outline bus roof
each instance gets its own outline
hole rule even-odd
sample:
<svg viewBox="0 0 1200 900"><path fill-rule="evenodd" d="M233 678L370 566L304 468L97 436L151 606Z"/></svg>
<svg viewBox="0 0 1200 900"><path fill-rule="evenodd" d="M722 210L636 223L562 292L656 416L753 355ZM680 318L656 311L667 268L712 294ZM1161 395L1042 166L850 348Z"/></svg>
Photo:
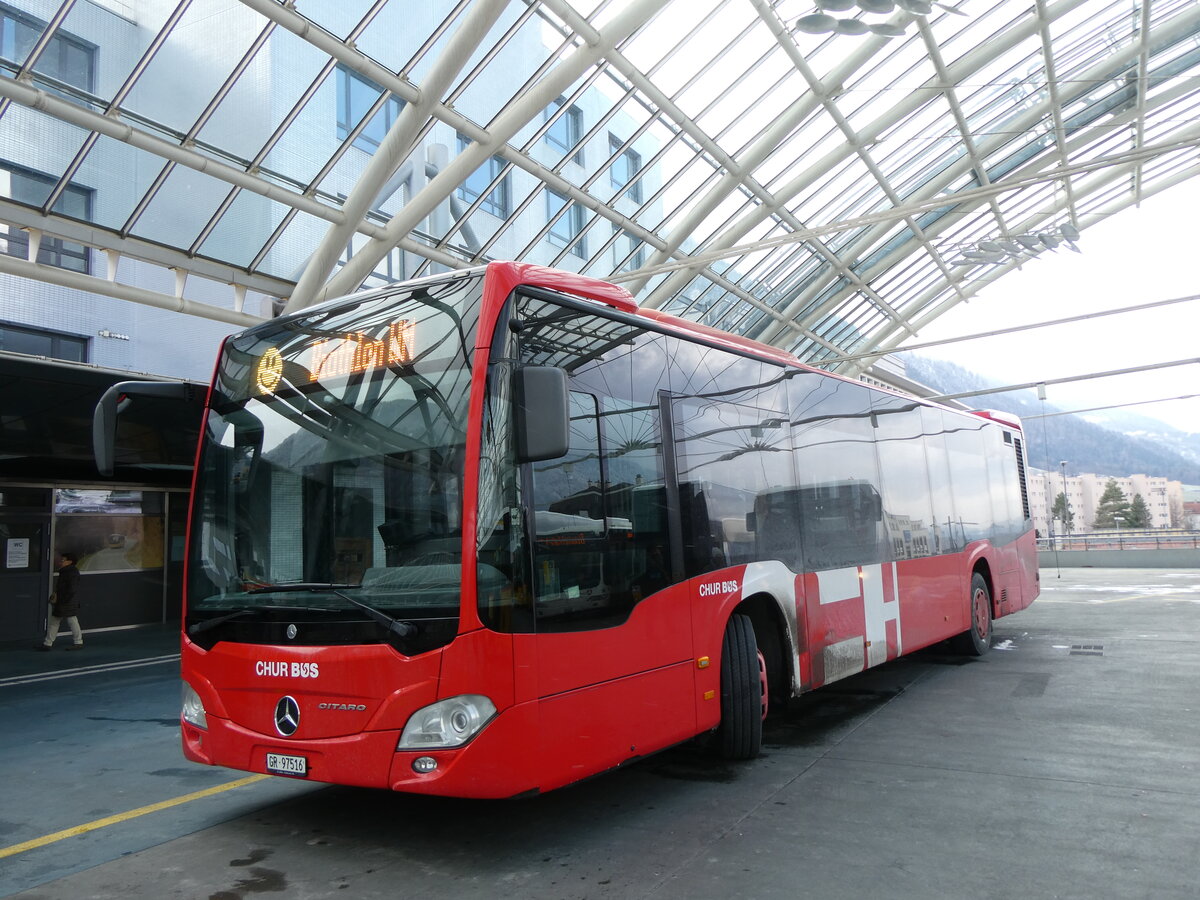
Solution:
<svg viewBox="0 0 1200 900"><path fill-rule="evenodd" d="M1023 431L1023 426L1019 417L1011 413L1005 411L990 409L970 410L974 415Z"/></svg>

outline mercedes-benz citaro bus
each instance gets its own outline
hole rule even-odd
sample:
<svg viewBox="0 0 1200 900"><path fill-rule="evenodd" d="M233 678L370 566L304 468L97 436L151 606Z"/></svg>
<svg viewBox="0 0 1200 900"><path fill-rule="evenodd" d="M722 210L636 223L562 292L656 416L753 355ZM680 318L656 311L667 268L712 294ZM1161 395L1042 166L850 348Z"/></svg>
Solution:
<svg viewBox="0 0 1200 900"><path fill-rule="evenodd" d="M639 306L622 287L525 263L497 262L345 297L264 323L226 339L206 402L192 493L182 643L184 754L196 762L294 778L460 797L503 798L558 788L705 734L720 756L745 760L758 754L768 706L946 639L975 656L989 650L994 619L1026 607L1039 589L1020 423L1006 414L962 412L816 370L778 349ZM97 412L97 434L112 430L114 395Z"/></svg>

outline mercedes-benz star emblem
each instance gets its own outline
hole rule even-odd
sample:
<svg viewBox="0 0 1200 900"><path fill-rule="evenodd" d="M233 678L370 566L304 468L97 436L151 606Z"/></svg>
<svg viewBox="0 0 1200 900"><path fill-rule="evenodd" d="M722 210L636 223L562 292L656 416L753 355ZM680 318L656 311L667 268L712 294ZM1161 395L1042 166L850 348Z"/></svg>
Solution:
<svg viewBox="0 0 1200 900"><path fill-rule="evenodd" d="M284 696L278 702L275 709L274 718L275 726L279 734L285 737L293 735L298 728L300 715L297 701L290 696Z"/></svg>
<svg viewBox="0 0 1200 900"><path fill-rule="evenodd" d="M296 626L293 624L289 624L286 630L286 634L289 639L295 639L298 632Z"/></svg>

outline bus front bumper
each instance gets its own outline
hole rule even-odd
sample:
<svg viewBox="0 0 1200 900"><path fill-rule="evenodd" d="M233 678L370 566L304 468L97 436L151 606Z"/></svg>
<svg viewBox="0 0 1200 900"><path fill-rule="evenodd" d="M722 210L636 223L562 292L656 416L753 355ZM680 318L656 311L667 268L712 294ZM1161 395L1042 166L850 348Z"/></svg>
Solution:
<svg viewBox="0 0 1200 900"><path fill-rule="evenodd" d="M207 718L207 729L182 721L183 754L194 762L292 778L413 793L470 798L504 798L538 791L539 781L536 775L537 720L535 703L525 703L499 713L471 742L459 748L398 752L399 730L370 731L328 739L292 740L263 735L211 714Z"/></svg>

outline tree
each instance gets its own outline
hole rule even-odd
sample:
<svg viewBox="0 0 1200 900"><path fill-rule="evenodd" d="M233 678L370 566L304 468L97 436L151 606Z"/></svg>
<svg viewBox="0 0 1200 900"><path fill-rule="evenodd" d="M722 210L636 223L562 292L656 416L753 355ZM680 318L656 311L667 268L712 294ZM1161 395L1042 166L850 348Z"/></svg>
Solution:
<svg viewBox="0 0 1200 900"><path fill-rule="evenodd" d="M1071 510L1070 505L1065 493L1060 492L1056 498L1051 510L1051 518L1061 521L1065 530L1069 533L1074 526L1074 512Z"/></svg>
<svg viewBox="0 0 1200 900"><path fill-rule="evenodd" d="M1128 519L1129 527L1138 528L1147 528L1151 527L1152 521L1151 513L1142 495L1137 493L1129 506Z"/></svg>
<svg viewBox="0 0 1200 900"><path fill-rule="evenodd" d="M1098 505L1093 527L1097 529L1108 529L1115 528L1117 524L1115 517L1120 516L1125 522L1130 519L1130 504L1115 479L1109 479Z"/></svg>

